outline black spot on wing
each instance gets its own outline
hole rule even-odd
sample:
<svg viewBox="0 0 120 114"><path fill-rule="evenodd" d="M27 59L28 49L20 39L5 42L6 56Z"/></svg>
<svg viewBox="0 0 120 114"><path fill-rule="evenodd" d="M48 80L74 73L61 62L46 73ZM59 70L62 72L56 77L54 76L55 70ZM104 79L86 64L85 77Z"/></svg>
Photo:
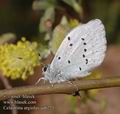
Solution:
<svg viewBox="0 0 120 114"><path fill-rule="evenodd" d="M70 40L70 37L68 37L68 40Z"/></svg>
<svg viewBox="0 0 120 114"><path fill-rule="evenodd" d="M88 49L84 49L84 52L88 51L86 50Z"/></svg>
<svg viewBox="0 0 120 114"><path fill-rule="evenodd" d="M62 59L60 58L62 57L58 57L58 60Z"/></svg>
<svg viewBox="0 0 120 114"><path fill-rule="evenodd" d="M88 43L84 42L83 45L86 45ZM86 39L82 38L80 39L83 41Z"/></svg>
<svg viewBox="0 0 120 114"><path fill-rule="evenodd" d="M83 53L83 58L85 58L85 55Z"/></svg>
<svg viewBox="0 0 120 114"><path fill-rule="evenodd" d="M84 41L86 39L82 38L80 38Z"/></svg>
<svg viewBox="0 0 120 114"><path fill-rule="evenodd" d="M69 46L73 46L72 42Z"/></svg>
<svg viewBox="0 0 120 114"><path fill-rule="evenodd" d="M85 43L84 41L83 45L87 45L86 41Z"/></svg>
<svg viewBox="0 0 120 114"><path fill-rule="evenodd" d="M69 65L70 64L70 60L68 60Z"/></svg>
<svg viewBox="0 0 120 114"><path fill-rule="evenodd" d="M79 68L80 72L82 69L80 66Z"/></svg>
<svg viewBox="0 0 120 114"><path fill-rule="evenodd" d="M86 64L88 64L88 59L86 59Z"/></svg>

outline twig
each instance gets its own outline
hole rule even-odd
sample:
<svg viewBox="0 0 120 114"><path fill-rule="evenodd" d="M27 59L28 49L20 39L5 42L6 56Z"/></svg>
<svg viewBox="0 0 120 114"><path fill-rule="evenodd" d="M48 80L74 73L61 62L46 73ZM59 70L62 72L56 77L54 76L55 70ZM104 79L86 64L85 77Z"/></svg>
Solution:
<svg viewBox="0 0 120 114"><path fill-rule="evenodd" d="M4 76L0 75L0 79L1 79L6 89L12 89L12 87L8 81ZM11 98L9 99L11 107L16 107L16 105L14 103L14 99ZM14 108L10 111L12 111L12 114L17 114L17 112L16 108Z"/></svg>
<svg viewBox="0 0 120 114"><path fill-rule="evenodd" d="M0 90L0 100L4 100L10 98L10 96L25 95L31 95L36 94L40 95L55 94L72 94L76 91L76 87L72 85L75 84L78 88L79 90L83 90L94 89L101 88L116 87L120 87L120 77L115 77L117 78L113 77L115 78L108 78L100 79L96 80L98 79L90 80L78 80L71 82L74 84L70 84L66 82L65 83L55 84L52 88L51 84L47 85L35 86L36 85L30 86L18 87L6 90Z"/></svg>

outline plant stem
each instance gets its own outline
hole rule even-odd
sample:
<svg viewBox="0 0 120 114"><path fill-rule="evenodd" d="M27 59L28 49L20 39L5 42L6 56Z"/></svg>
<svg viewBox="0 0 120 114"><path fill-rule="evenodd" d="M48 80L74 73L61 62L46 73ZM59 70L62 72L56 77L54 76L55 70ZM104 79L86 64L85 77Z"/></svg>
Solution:
<svg viewBox="0 0 120 114"><path fill-rule="evenodd" d="M0 100L4 100L10 98L10 96L25 95L32 95L34 94L39 95L56 94L72 94L77 90L75 89L81 90L96 89L101 88L116 87L120 87L120 77L116 77L112 78L107 78L99 79L85 80L81 79L83 80L77 80L72 82L73 84L68 83L66 82L58 84L55 84L52 88L52 85L50 84L38 86L33 85L31 86L18 87L10 89L0 90ZM77 88L75 87L76 85L77 87Z"/></svg>
<svg viewBox="0 0 120 114"><path fill-rule="evenodd" d="M12 87L6 77L5 77L1 75L0 74L0 79L1 79L6 89L12 89ZM16 104L14 104L14 99L12 98L9 99L11 107L16 107ZM19 112L15 109L17 108L14 108L10 111L12 111L12 114L17 114Z"/></svg>

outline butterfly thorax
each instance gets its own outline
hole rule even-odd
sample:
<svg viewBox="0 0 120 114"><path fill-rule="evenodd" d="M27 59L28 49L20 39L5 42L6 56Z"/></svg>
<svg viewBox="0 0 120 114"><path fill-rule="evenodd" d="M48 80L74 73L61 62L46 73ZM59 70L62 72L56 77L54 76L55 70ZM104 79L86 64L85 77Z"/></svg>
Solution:
<svg viewBox="0 0 120 114"><path fill-rule="evenodd" d="M51 65L48 65L43 68L44 79L49 81L51 83L59 83L65 81L64 76L63 77L62 72L58 69L59 70L53 69L49 66Z"/></svg>

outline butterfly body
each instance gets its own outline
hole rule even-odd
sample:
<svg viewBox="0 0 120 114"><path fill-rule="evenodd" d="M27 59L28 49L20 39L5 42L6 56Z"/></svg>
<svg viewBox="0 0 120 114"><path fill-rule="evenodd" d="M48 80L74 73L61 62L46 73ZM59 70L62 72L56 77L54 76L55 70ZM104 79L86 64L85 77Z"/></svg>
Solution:
<svg viewBox="0 0 120 114"><path fill-rule="evenodd" d="M95 68L101 64L105 56L106 46L106 42L104 25L102 23L99 19L89 21L87 24L84 24L80 25L71 31L65 38L61 44L53 60L50 65L47 66L46 69L43 70L44 77L43 78L44 80L48 80L51 83L58 83L66 81L72 79L80 77L84 77L90 74L91 71Z"/></svg>

